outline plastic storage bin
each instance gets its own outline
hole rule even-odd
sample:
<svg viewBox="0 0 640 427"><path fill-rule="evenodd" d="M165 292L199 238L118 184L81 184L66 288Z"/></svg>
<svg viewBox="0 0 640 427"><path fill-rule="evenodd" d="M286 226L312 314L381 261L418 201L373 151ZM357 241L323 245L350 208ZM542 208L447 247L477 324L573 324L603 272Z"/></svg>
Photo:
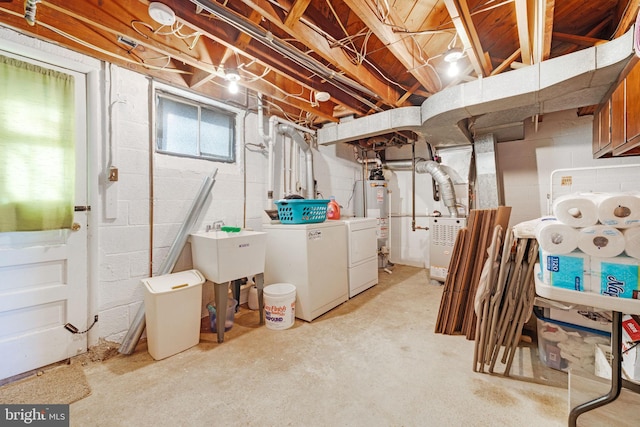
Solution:
<svg viewBox="0 0 640 427"><path fill-rule="evenodd" d="M282 224L297 224L316 223L325 222L327 215L327 206L330 200L326 199L285 199L274 202L278 209L278 213L279 219Z"/></svg>
<svg viewBox="0 0 640 427"><path fill-rule="evenodd" d="M142 280L146 290L144 298L148 352L156 361L178 353L198 344L200 337L200 332L202 300L202 290L201 286L205 281L204 276L197 270L190 270L181 272L149 278Z"/></svg>
<svg viewBox="0 0 640 427"><path fill-rule="evenodd" d="M227 302L226 313L226 318L224 322L224 331L226 332L232 328L234 323L234 319L237 305L238 304L236 300L232 298L228 298ZM216 309L215 302L211 302L206 306L209 312L210 322L210 328L212 332L217 333L217 314Z"/></svg>
<svg viewBox="0 0 640 427"><path fill-rule="evenodd" d="M570 369L579 369L593 374L595 370L595 362L596 346L601 345L610 345L610 333L560 321L544 317L543 311L537 307L533 309L537 319L537 325L538 347L540 360L547 366L557 370L566 371Z"/></svg>

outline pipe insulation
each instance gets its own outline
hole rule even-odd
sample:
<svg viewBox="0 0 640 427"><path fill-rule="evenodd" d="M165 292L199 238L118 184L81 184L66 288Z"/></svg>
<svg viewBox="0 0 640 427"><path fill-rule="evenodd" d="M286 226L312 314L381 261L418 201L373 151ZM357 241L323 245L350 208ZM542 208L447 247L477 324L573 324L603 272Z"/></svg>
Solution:
<svg viewBox="0 0 640 427"><path fill-rule="evenodd" d="M306 183L307 199L315 199L315 190L313 164L312 152L310 147L298 131L288 124L279 124L278 129L279 133L290 137L300 148L304 153L306 165Z"/></svg>
<svg viewBox="0 0 640 427"><path fill-rule="evenodd" d="M168 253L160 267L157 276L159 276L171 273L195 223L215 182L215 178L217 174L217 167L211 176L205 177L197 194L193 201L188 213L179 230ZM122 354L129 355L133 353L138 342L145 328L145 311L144 304L141 304L139 309L118 351Z"/></svg>

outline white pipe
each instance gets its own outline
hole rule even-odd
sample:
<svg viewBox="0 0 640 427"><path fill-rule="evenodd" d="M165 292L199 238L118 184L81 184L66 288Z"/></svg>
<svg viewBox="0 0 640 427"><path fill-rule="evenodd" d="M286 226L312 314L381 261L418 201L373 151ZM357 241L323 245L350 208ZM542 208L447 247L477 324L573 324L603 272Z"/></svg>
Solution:
<svg viewBox="0 0 640 427"><path fill-rule="evenodd" d="M315 189L313 169L313 165L312 152L310 147L298 132L294 130L295 127L288 123L284 124L280 124L278 127L279 132L280 132L291 137L303 151L305 155L306 164L307 168L306 173L307 181L306 185L307 195L307 199L315 199Z"/></svg>
<svg viewBox="0 0 640 427"><path fill-rule="evenodd" d="M358 147L354 146L354 148L355 160L360 164L376 163L378 167L382 167L382 161L378 157L372 158L368 158L364 159L358 156Z"/></svg>
<svg viewBox="0 0 640 427"><path fill-rule="evenodd" d="M268 149L267 194L267 198L268 204L267 209L274 209L274 202L275 160L274 152L276 140L276 124L280 123L297 130L315 135L316 131L296 124L288 122L276 116L271 116L269 120L269 130L267 135L264 131L264 119L262 93L257 93L258 107L258 133L264 142ZM314 193L313 184L307 192Z"/></svg>
<svg viewBox="0 0 640 427"><path fill-rule="evenodd" d="M262 139L268 150L268 169L267 196L268 204L267 209L273 209L273 187L274 177L273 157L274 133L273 126L274 128L273 117L269 120L269 135L265 134L264 129L264 119L263 110L262 93L257 93L258 109L258 133L261 139Z"/></svg>

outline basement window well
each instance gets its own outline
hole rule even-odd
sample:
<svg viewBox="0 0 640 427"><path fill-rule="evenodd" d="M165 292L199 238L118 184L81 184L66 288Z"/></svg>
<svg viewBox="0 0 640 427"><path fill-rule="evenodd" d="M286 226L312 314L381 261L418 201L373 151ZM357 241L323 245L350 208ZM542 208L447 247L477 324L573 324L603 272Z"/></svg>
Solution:
<svg viewBox="0 0 640 427"><path fill-rule="evenodd" d="M192 99L157 89L155 93L155 128L156 150L161 153L185 157L191 157L230 163L235 162L235 133L236 113L199 100Z"/></svg>

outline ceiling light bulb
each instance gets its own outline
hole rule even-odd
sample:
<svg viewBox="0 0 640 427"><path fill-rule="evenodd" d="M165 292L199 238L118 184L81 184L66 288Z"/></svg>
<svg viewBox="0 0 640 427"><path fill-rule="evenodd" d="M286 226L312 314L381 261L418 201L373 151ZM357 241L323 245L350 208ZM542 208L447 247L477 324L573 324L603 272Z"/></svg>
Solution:
<svg viewBox="0 0 640 427"><path fill-rule="evenodd" d="M164 25L172 25L176 21L176 17L174 11L168 6L162 3L158 2L151 2L148 7L148 13L151 18L158 23Z"/></svg>
<svg viewBox="0 0 640 427"><path fill-rule="evenodd" d="M236 80L230 80L227 87L229 92L233 94L237 94L239 90L239 87Z"/></svg>
<svg viewBox="0 0 640 427"><path fill-rule="evenodd" d="M458 66L456 62L451 62L448 69L447 73L449 77L454 77L457 75L458 75L459 70Z"/></svg>

